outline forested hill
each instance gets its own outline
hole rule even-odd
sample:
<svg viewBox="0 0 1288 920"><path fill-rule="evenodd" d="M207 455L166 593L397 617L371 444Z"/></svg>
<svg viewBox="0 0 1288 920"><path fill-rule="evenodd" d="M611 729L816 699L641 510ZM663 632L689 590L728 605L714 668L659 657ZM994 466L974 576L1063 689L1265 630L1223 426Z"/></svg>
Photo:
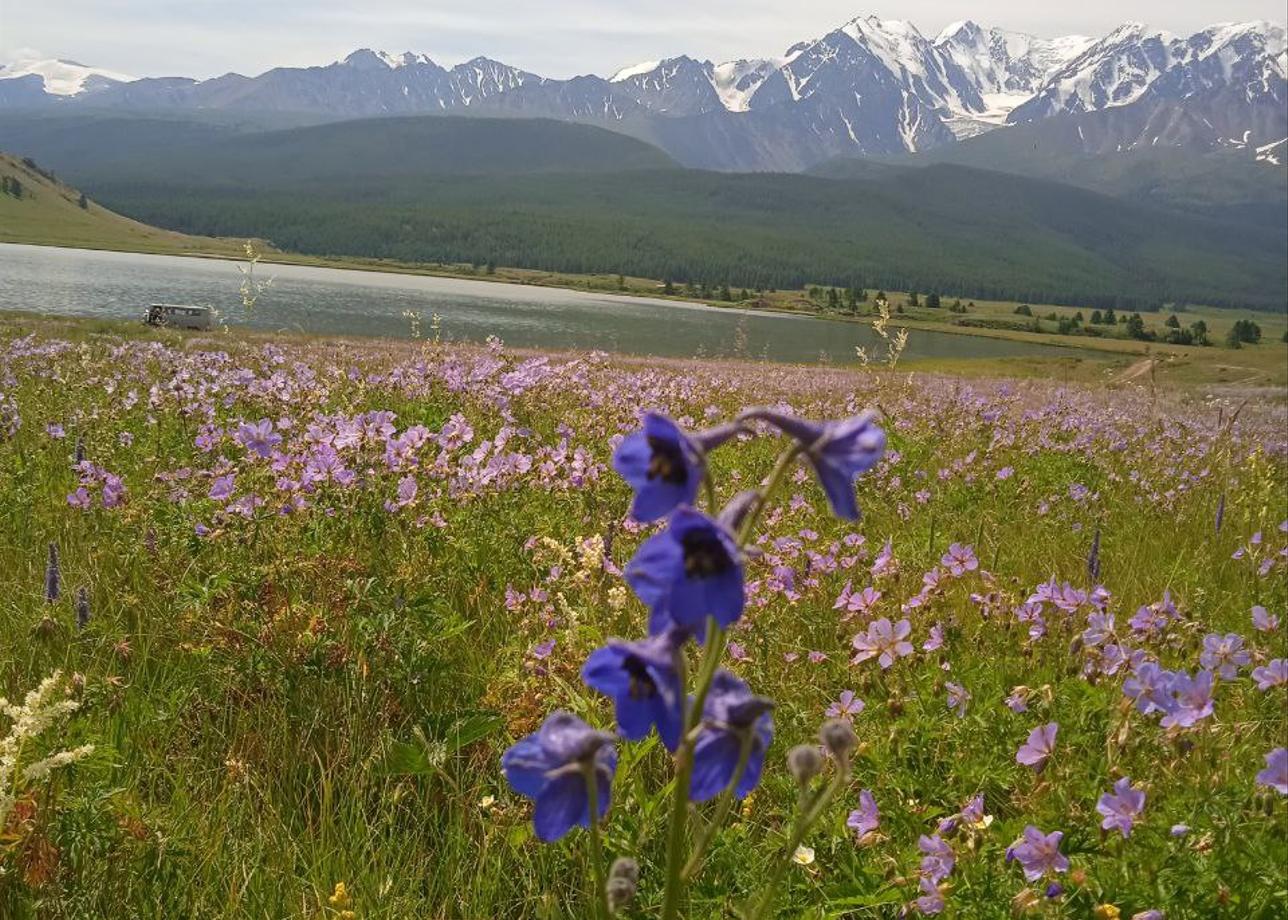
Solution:
<svg viewBox="0 0 1288 920"><path fill-rule="evenodd" d="M1223 221L1112 198L1068 185L947 164L918 168L885 166L848 180L781 174L727 174L678 169L653 147L594 128L532 120L416 118L364 121L220 137L100 159L73 155L93 128L67 125L36 155L110 207L150 223L192 233L265 237L281 248L309 253L505 265L575 272L608 272L745 287L793 287L812 283L944 292L955 295L1087 305L1147 307L1168 300L1280 310L1288 299L1288 231Z"/></svg>

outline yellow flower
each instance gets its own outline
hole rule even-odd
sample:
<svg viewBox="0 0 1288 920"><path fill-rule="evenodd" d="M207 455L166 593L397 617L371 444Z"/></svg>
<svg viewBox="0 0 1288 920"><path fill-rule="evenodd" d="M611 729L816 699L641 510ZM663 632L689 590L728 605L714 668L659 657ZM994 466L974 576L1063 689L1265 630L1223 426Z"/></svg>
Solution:
<svg viewBox="0 0 1288 920"><path fill-rule="evenodd" d="M1093 913L1096 920L1119 920L1121 913L1119 909L1115 905L1108 903L1098 905L1095 909Z"/></svg>
<svg viewBox="0 0 1288 920"><path fill-rule="evenodd" d="M351 902L346 885L343 881L339 881L335 885L333 894L328 898L328 902L333 906L339 909L347 908Z"/></svg>

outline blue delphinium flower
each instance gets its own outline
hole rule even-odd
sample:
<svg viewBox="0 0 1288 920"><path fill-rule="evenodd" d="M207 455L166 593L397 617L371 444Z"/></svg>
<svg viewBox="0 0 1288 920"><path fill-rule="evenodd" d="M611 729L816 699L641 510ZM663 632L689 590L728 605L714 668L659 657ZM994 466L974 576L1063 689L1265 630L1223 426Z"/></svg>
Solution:
<svg viewBox="0 0 1288 920"><path fill-rule="evenodd" d="M773 727L771 713L773 701L753 694L745 683L727 671L721 670L715 674L703 708L702 727L693 752L694 762L690 790L690 799L699 803L713 798L729 785L740 761L744 738L750 745L746 767L734 791L736 798L742 798L757 786L762 772L767 749L772 739Z"/></svg>
<svg viewBox="0 0 1288 920"><path fill-rule="evenodd" d="M639 521L657 520L681 505L693 505L703 480L706 454L726 441L740 430L738 425L724 425L697 433L687 434L671 419L659 413L644 413L642 430L626 437L614 453L613 468L630 484L635 494L630 514Z"/></svg>
<svg viewBox="0 0 1288 920"><path fill-rule="evenodd" d="M742 555L728 526L687 506L681 506L672 515L667 529L644 542L626 568L626 579L639 598L650 608L649 633L655 636L674 625L699 632L705 617L712 616L724 628L741 617L745 602L744 570Z"/></svg>
<svg viewBox="0 0 1288 920"><path fill-rule="evenodd" d="M882 457L886 444L885 432L875 424L873 413L866 413L847 419L820 423L808 421L770 409L751 409L741 414L740 420L757 419L767 422L797 440L818 477L834 513L848 521L860 517L853 482L858 475L874 467Z"/></svg>
<svg viewBox="0 0 1288 920"><path fill-rule="evenodd" d="M54 603L58 601L61 595L61 568L58 547L51 541L48 545L47 564L45 572L45 600L49 603Z"/></svg>
<svg viewBox="0 0 1288 920"><path fill-rule="evenodd" d="M622 737L631 740L643 739L655 727L668 750L676 751L683 725L683 690L676 666L678 650L686 635L682 630L672 629L664 633L635 642L612 640L589 656L580 674L588 686L614 698L618 729Z"/></svg>
<svg viewBox="0 0 1288 920"><path fill-rule="evenodd" d="M538 838L544 842L557 841L574 826L589 827L590 815L586 772L593 764L596 787L599 818L608 810L617 759L613 735L593 729L572 713L556 711L549 715L538 730L517 742L503 754L502 765L508 782L520 794L535 800L534 827Z"/></svg>

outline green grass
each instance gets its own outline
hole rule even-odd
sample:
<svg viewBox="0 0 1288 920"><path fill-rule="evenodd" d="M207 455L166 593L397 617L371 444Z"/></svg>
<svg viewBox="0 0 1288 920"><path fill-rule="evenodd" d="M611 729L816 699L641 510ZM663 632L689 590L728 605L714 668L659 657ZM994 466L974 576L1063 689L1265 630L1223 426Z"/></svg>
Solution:
<svg viewBox="0 0 1288 920"><path fill-rule="evenodd" d="M22 195L0 194L0 242L187 255L216 255L227 257L241 254L242 241L192 236L153 227L122 216L89 199L82 208L77 190L11 156L0 153L0 176L20 183Z"/></svg>
<svg viewBox="0 0 1288 920"><path fill-rule="evenodd" d="M532 840L530 805L504 787L499 752L557 706L608 727L612 711L576 679L582 660L609 635L639 635L645 613L583 541L604 537L611 560L623 566L641 537L623 528L628 490L607 468L610 437L630 428L640 407L727 418L745 404L789 400L801 413L831 417L865 405L883 406L898 464L860 480L864 520L851 529L828 515L820 489L803 477L768 520L771 537L795 537L820 554L851 531L864 534L866 560L831 571L784 544L750 568L763 583L778 562L794 570L799 598L763 588L735 637L749 657L729 666L779 705L765 780L719 839L685 909L689 918L727 916L764 878L795 798L781 761L786 749L811 738L828 703L848 687L868 703L855 723L862 745L852 785L808 840L817 862L789 873L778 917L889 917L916 894L917 838L982 791L992 826L951 838L957 857L947 917L1005 917L1025 882L1003 853L1026 824L1063 831L1073 870L1039 916L1081 918L1106 901L1130 913L1158 906L1170 919L1280 917L1288 909L1287 800L1253 785L1265 752L1284 741L1284 687L1261 693L1245 675L1218 688L1215 717L1174 738L1124 704L1119 677L1081 678L1086 653L1070 646L1086 616L1048 615L1049 637L1030 643L1009 610L1051 576L1083 586L1090 530L1101 527L1104 576L1121 629L1137 607L1172 593L1185 617L1162 642L1135 641L1171 667L1194 668L1204 633L1239 631L1261 662L1288 653L1284 634L1253 633L1247 614L1253 602L1287 615L1288 581L1282 563L1262 578L1230 555L1260 529L1264 554L1279 551L1286 486L1280 409L1253 402L1223 434L1213 429L1232 410L1126 386L1123 391L743 364L555 357L545 382L499 383L529 357L423 343L345 343L261 336L126 332L124 325L41 321L0 317L0 379L23 424L0 442L0 690L12 700L56 668L82 676L81 706L60 742L97 744L94 756L35 789L32 818L0 839L0 916L26 918L153 916L338 918L327 896L343 880L359 918L587 917L580 833L553 847ZM352 457L356 487L320 486L305 513L277 516L279 474L227 439L208 454L194 443L204 423L232 429L238 419L292 418L291 443L315 415L377 410L437 431L459 412L477 432L435 472L436 449L425 449L417 506L387 513L398 479L375 444ZM888 672L847 663L862 617L845 623L832 603L847 580L866 588L872 555L891 538L901 569L878 582L881 615L895 616L951 542L972 543L995 582L968 575L911 615L918 647L937 621L948 636L943 652L907 657ZM654 916L660 901L667 759L655 742L623 747L606 848L640 859L644 877L632 917ZM509 424L516 430L505 449L551 458L563 437L586 453L588 481L571 488L567 461L472 486L466 454ZM1148 787L1146 812L1130 840L1099 834L1094 802L1120 774ZM124 479L129 499L117 509L68 507L77 438L91 460ZM714 454L714 477L724 493L757 482L774 460L767 438ZM1060 722L1058 755L1040 776L1013 763L1015 750L1033 725ZM250 517L220 516L208 493L215 471L235 469L237 492L270 500ZM843 825L861 787L873 790L882 812L881 838L860 847ZM48 605L41 594L47 542L62 549L63 599ZM963 720L946 711L944 680L961 682L974 696ZM94 615L83 633L74 629L71 596L86 586ZM1011 714L1002 701L1017 683L1033 688L1029 713ZM507 608L506 588L548 596ZM1219 492L1227 493L1224 528L1212 532ZM987 618L969 595L998 592ZM556 650L539 664L530 651L553 636ZM1084 504L1067 496L1076 481L1097 494ZM1180 821L1194 828L1187 838L1167 834Z"/></svg>

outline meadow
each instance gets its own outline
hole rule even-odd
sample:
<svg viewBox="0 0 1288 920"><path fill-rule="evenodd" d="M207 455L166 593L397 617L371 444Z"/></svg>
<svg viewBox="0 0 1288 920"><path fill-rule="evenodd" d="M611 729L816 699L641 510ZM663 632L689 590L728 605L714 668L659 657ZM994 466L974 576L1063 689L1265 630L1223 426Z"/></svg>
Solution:
<svg viewBox="0 0 1288 920"><path fill-rule="evenodd" d="M649 614L622 577L639 545L661 527L631 519L631 488L612 470L612 454L648 409L667 413L688 431L729 420L754 404L821 420L873 410L887 440L881 461L856 481L861 520L838 521L805 465L792 467L747 556L746 612L731 628L722 666L777 703L763 777L718 833L680 911L685 918L737 917L787 845L797 788L782 761L829 716L850 720L858 740L849 781L791 859L771 915L791 918L942 917L1267 918L1288 914L1288 413L1282 400L1128 384L1116 390L1033 379L519 352L503 347L180 333L6 316L0 323L0 695L17 704L51 674L49 731L0 715L0 810L0 917L589 918L585 831L545 845L534 837L532 803L506 785L500 756L557 708L611 731L613 706L578 677L586 658L609 638L641 636ZM639 861L639 888L623 917L660 914L671 757L655 735L620 749L603 850ZM721 502L768 476L780 444L758 425L708 458ZM863 656L884 621L909 633L887 658ZM1056 856L1035 858L1034 833L1060 834ZM64 749L70 755L25 779L21 768Z"/></svg>

